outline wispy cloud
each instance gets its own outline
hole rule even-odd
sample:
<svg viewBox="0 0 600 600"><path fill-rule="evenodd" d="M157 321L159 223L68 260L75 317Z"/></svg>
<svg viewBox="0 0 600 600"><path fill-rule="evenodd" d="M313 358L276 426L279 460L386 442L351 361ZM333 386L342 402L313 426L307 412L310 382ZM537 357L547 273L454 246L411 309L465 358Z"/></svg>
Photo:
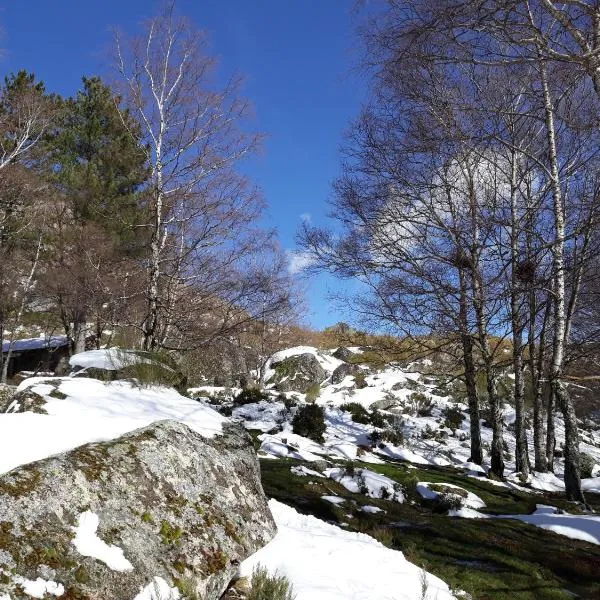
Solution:
<svg viewBox="0 0 600 600"><path fill-rule="evenodd" d="M287 250L286 253L288 261L288 272L293 275L301 272L312 265L315 262L313 257L307 251L301 251Z"/></svg>
<svg viewBox="0 0 600 600"><path fill-rule="evenodd" d="M308 213L303 213L300 215L300 219L304 222L307 223L311 223L312 221L312 216L311 214L307 212Z"/></svg>

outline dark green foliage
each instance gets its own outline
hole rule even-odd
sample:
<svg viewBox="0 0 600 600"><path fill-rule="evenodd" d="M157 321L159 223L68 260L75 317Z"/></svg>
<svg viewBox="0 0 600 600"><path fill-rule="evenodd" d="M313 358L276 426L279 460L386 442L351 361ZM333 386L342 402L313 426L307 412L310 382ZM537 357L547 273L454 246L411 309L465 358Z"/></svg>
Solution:
<svg viewBox="0 0 600 600"><path fill-rule="evenodd" d="M428 396L422 393L418 392L411 394L410 399L413 405L414 413L421 417L426 417L431 416L433 411L434 406L433 400Z"/></svg>
<svg viewBox="0 0 600 600"><path fill-rule="evenodd" d="M119 108L120 98L114 95L111 89L97 77L88 78L83 77L83 89L76 96L64 102L60 121L55 135L48 140L53 171L59 185L71 204L75 220L80 224L93 222L116 239L121 250L130 255L137 255L143 242L143 236L139 228L134 228L143 216L143 206L140 190L148 176L146 149L140 144L141 134L139 125L128 112Z"/></svg>
<svg viewBox="0 0 600 600"><path fill-rule="evenodd" d="M319 443L323 443L323 435L326 429L324 417L324 411L321 406L314 404L307 404L300 407L293 419L292 424L294 433L313 440Z"/></svg>
<svg viewBox="0 0 600 600"><path fill-rule="evenodd" d="M316 400L319 396L321 391L320 384L316 383L311 384L311 385L306 392L306 401L311 403L316 401Z"/></svg>
<svg viewBox="0 0 600 600"><path fill-rule="evenodd" d="M464 420L464 416L462 412L458 406L454 405L455 406L448 406L443 409L442 414L444 418L444 425L453 431L459 428Z"/></svg>
<svg viewBox="0 0 600 600"><path fill-rule="evenodd" d="M238 395L234 397L234 403L239 406L248 404L257 403L264 400L267 400L269 396L258 388L254 387L249 387L243 389Z"/></svg>
<svg viewBox="0 0 600 600"><path fill-rule="evenodd" d="M355 402L351 402L349 403L345 403L340 406L341 410L351 413L352 419L355 422L363 424L368 424L372 421L368 411L360 404Z"/></svg>

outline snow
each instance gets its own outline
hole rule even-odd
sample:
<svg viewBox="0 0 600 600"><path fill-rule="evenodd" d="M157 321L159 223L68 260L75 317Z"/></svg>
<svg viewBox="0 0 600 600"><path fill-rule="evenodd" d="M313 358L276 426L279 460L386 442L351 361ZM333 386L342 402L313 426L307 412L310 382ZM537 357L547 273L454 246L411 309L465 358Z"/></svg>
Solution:
<svg viewBox="0 0 600 600"><path fill-rule="evenodd" d="M178 589L174 587L173 588L161 577L157 576L135 596L134 600L177 600L181 597Z"/></svg>
<svg viewBox="0 0 600 600"><path fill-rule="evenodd" d="M582 479L581 484L582 482L582 490L588 492L600 494L600 477L591 477L593 478Z"/></svg>
<svg viewBox="0 0 600 600"><path fill-rule="evenodd" d="M308 468L302 465L297 466L292 466L290 469L292 473L298 476L312 476L321 478L325 478L325 475L317 471Z"/></svg>
<svg viewBox="0 0 600 600"><path fill-rule="evenodd" d="M344 503L345 503L345 499L335 495L325 495L321 496L321 498L326 501L336 505L340 505Z"/></svg>
<svg viewBox="0 0 600 600"><path fill-rule="evenodd" d="M34 598L43 599L48 594L59 597L63 595L65 590L63 585L52 581L48 581L40 577L35 580L29 580L19 576L17 576L12 579L23 588L24 593ZM10 600L10 596L7 595L0 598L0 600L5 597Z"/></svg>
<svg viewBox="0 0 600 600"><path fill-rule="evenodd" d="M600 516L588 515L575 515L561 511L555 507L538 504L535 511L530 515L503 515L498 518L507 518L519 520L570 538L584 541L600 545Z"/></svg>
<svg viewBox="0 0 600 600"><path fill-rule="evenodd" d="M12 351L16 352L49 348L55 349L64 346L68 344L67 336L63 335L49 337L42 335L36 338L30 338L15 340L13 340L12 347ZM2 352L5 353L9 351L10 341L5 340L2 343Z"/></svg>
<svg viewBox="0 0 600 600"><path fill-rule="evenodd" d="M349 532L311 516L302 515L284 504L271 500L269 504L279 531L271 542L241 564L241 575L250 577L256 565L260 564L271 572L277 571L289 578L293 585L297 600L414 600L421 597L421 569L407 561L401 552L389 549L376 540L362 533ZM454 598L446 584L438 578L426 573L426 580L429 587L429 597L439 600L450 600Z"/></svg>
<svg viewBox="0 0 600 600"><path fill-rule="evenodd" d="M359 509L363 512L370 514L375 514L381 512L386 512L384 511L380 507L369 505L364 505Z"/></svg>
<svg viewBox="0 0 600 600"><path fill-rule="evenodd" d="M364 493L368 496L374 498L388 498L396 501L400 503L404 502L404 497L399 485L388 477L379 474L367 469L356 469L353 474L349 473L346 469L336 467L325 470L324 474L335 481L339 483L349 491L353 493Z"/></svg>
<svg viewBox="0 0 600 600"><path fill-rule="evenodd" d="M467 508L475 509L484 508L486 505L480 497L473 493L468 491L461 487L450 483L442 483L420 482L417 485L417 491L424 499L435 499L442 493L429 487L438 485L467 494L465 498L461 495L461 503Z"/></svg>
<svg viewBox="0 0 600 600"><path fill-rule="evenodd" d="M153 361L133 351L116 348L111 348L107 349L102 349L92 350L76 354L69 359L69 363L71 367L78 367L79 369L94 368L112 371L122 369L128 366L139 364L151 364ZM168 366L161 364L164 369L170 369Z"/></svg>
<svg viewBox="0 0 600 600"><path fill-rule="evenodd" d="M203 404L182 396L172 388L158 387L138 387L127 381L103 382L91 378L32 378L23 381L16 390L20 391L30 388L41 392L47 403L44 407L48 414L21 413L15 414L0 414L0 474L22 465L73 449L86 443L111 440L160 420L175 420L184 423L204 437L211 438L222 433L222 424L228 420ZM49 395L51 387L66 395L64 399L55 398Z"/></svg>
<svg viewBox="0 0 600 600"><path fill-rule="evenodd" d="M78 526L74 528L75 536L72 541L73 544L81 555L96 559L104 563L111 569L115 571L126 571L133 570L133 566L125 557L122 549L116 546L107 544L97 536L97 532L99 521L99 516L89 510L79 515Z"/></svg>

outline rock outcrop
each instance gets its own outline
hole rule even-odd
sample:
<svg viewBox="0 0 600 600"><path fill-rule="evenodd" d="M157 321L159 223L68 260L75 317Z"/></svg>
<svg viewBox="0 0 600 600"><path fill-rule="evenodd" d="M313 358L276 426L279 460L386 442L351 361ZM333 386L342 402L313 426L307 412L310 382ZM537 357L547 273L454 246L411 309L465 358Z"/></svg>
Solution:
<svg viewBox="0 0 600 600"><path fill-rule="evenodd" d="M276 389L281 392L288 392L293 391L302 393L306 393L312 386L321 384L327 378L327 373L320 364L316 357L310 353L304 353L288 357L278 362L270 364L275 371L275 375L266 383L274 384Z"/></svg>
<svg viewBox="0 0 600 600"><path fill-rule="evenodd" d="M357 365L358 364L345 363L337 367L333 372L331 378L331 384L338 384L342 382L347 376L351 376L355 377L360 374L367 375L369 372Z"/></svg>
<svg viewBox="0 0 600 600"><path fill-rule="evenodd" d="M235 425L225 425L223 435L208 440L177 421L161 421L112 441L85 445L66 453L20 467L0 477L0 598L47 598L133 600L137 598L199 598L210 600L219 598L237 572L238 563L271 540L276 529L260 484L259 466L248 434Z"/></svg>

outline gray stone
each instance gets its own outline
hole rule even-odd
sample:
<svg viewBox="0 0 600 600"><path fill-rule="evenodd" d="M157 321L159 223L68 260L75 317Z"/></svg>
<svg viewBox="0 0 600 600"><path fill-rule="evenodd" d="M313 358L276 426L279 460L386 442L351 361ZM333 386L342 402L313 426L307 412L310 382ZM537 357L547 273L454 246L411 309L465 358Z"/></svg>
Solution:
<svg viewBox="0 0 600 600"><path fill-rule="evenodd" d="M360 373L367 375L366 371L358 365L354 364L344 363L337 367L333 372L331 378L331 384L338 384L342 382L346 376L351 376L356 377Z"/></svg>
<svg viewBox="0 0 600 600"><path fill-rule="evenodd" d="M342 347L337 348L335 352L331 355L339 360L347 362L356 354L350 351L347 347L340 346Z"/></svg>
<svg viewBox="0 0 600 600"><path fill-rule="evenodd" d="M236 575L238 563L273 539L276 529L261 487L259 467L249 435L236 425L226 425L222 436L206 439L179 422L162 421L108 442L85 445L69 452L18 468L0 477L0 595L9 594L12 599L29 598L18 585L18 577L33 581L40 577L63 585L65 598L130 600L157 577L163 578L169 586L179 588L182 596L216 600ZM121 571L111 569L102 561L79 553L73 541L80 516L89 510L99 517L97 536L107 544L120 547L133 569Z"/></svg>
<svg viewBox="0 0 600 600"><path fill-rule="evenodd" d="M302 393L306 393L311 386L320 384L327 378L327 372L323 369L314 355L310 353L303 354L292 356L271 365L275 371L275 375L266 383L275 384L276 389L281 392L287 392L294 391Z"/></svg>

